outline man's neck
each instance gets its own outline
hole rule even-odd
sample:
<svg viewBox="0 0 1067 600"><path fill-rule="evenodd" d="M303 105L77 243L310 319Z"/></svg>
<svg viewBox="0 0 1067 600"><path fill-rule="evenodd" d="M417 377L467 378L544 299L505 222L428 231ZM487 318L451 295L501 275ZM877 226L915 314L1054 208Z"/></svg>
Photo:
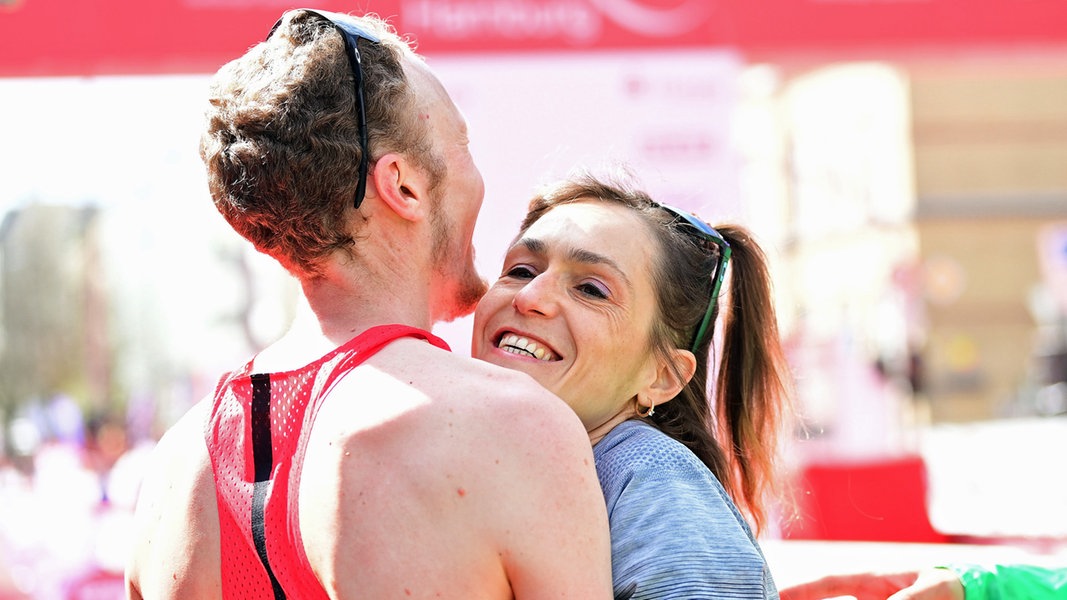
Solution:
<svg viewBox="0 0 1067 600"><path fill-rule="evenodd" d="M324 260L322 276L301 281L304 297L314 317L316 329L336 347L373 326L395 323L428 329L433 325L431 290L432 268L425 224L409 222L398 218L379 203L371 215L352 236L361 242L353 255L338 249Z"/></svg>
<svg viewBox="0 0 1067 600"><path fill-rule="evenodd" d="M309 321L303 324L309 330L313 330L336 346L341 344L371 327L384 324L397 323L428 329L432 326L428 299L417 282L384 281L380 278L336 280L320 278L313 281L304 282L303 289Z"/></svg>
<svg viewBox="0 0 1067 600"><path fill-rule="evenodd" d="M410 277L404 279L369 273L338 273L339 267L328 271L326 275L301 282L302 292L292 325L283 337L259 354L255 360L255 369L259 371L277 371L297 368L315 360L374 326L397 323L429 330L433 326L426 287Z"/></svg>

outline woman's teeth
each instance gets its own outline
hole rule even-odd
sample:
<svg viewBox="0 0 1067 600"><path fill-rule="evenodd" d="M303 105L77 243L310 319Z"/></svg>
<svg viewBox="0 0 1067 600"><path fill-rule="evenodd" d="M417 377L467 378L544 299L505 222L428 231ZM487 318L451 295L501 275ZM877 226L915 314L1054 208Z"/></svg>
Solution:
<svg viewBox="0 0 1067 600"><path fill-rule="evenodd" d="M514 334L507 334L503 336L498 344L498 348L514 354L532 357L542 361L551 361L556 359L555 355L549 350L541 346L537 343L527 338L518 336Z"/></svg>

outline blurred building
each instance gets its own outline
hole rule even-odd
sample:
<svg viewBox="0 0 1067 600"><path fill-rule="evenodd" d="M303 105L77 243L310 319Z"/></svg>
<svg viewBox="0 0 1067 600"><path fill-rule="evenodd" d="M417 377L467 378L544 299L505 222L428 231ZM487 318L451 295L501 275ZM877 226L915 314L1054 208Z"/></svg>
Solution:
<svg viewBox="0 0 1067 600"><path fill-rule="evenodd" d="M916 219L922 242L926 309L925 390L935 419L964 420L1045 412L1067 412L1067 405L1040 407L1037 398L1043 388L1067 380L1067 373L1053 361L1065 352L1063 305L1052 302L1053 281L1042 274L1041 261L1062 261L1067 252L1064 240L1043 259L1039 233L1067 221L1067 54L1030 51L999 56L982 55L960 61L939 60L912 69L913 124L918 204Z"/></svg>
<svg viewBox="0 0 1067 600"><path fill-rule="evenodd" d="M1062 357L1067 347L1062 282L1067 243L1062 232L1067 215L1067 51L1054 45L997 52L980 49L930 49L920 52L889 51L874 65L864 61L829 67L833 56L765 57L784 74L779 98L792 118L783 127L794 157L784 170L795 210L792 252L794 273L783 276L797 292L791 303L801 311L802 335L831 328L830 338L846 335L850 357L867 360L915 394L914 412L900 417L937 421L967 421L1014 415L1056 414L1067 411L1062 392L1048 389L1067 378ZM819 383L814 409L834 396L834 380ZM810 115L800 115L803 94L821 95ZM837 147L836 154L819 160L820 148L812 139ZM855 73L835 90L830 79L850 68ZM871 78L878 68L889 87L878 88ZM853 133L851 142L837 131L840 124ZM825 336L807 349L819 355ZM866 323L855 324L856 312L867 313ZM849 269L855 261L865 261L865 269ZM825 411L840 415L840 404Z"/></svg>
<svg viewBox="0 0 1067 600"><path fill-rule="evenodd" d="M95 209L32 204L7 213L0 224L0 380L0 421L8 423L17 407L32 402L43 402L63 393L84 397L90 407L103 408L110 397L107 299L103 288L95 233L98 214Z"/></svg>

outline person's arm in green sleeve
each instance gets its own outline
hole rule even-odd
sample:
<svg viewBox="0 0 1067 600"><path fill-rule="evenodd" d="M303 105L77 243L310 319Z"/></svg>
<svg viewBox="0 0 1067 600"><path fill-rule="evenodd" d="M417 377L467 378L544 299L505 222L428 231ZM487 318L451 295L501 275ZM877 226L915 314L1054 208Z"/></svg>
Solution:
<svg viewBox="0 0 1067 600"><path fill-rule="evenodd" d="M957 575L963 585L965 592L965 600L996 600L1012 598L1025 598L1031 600L1067 600L1067 568L1051 568L1032 565L1016 564L993 565L989 566L960 564L945 567Z"/></svg>
<svg viewBox="0 0 1067 600"><path fill-rule="evenodd" d="M1067 600L1067 568L1052 568L1018 564L987 566L968 564L952 564L947 566L900 572L872 572L825 576L816 580L786 587L781 590L781 600L815 600L850 595L860 600L918 600Z"/></svg>

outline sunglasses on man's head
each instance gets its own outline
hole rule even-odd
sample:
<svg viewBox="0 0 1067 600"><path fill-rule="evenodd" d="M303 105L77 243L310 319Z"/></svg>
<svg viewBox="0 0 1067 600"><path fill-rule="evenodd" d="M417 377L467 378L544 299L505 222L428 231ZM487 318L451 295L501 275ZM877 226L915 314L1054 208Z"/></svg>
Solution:
<svg viewBox="0 0 1067 600"><path fill-rule="evenodd" d="M659 204L658 206L672 215L675 219L674 224L683 228L686 232L714 245L718 248L718 259L712 277L713 284L707 309L691 345L691 350L695 353L707 334L717 312L718 297L725 275L727 266L732 254L731 247L721 234L705 222L689 212L669 205Z"/></svg>
<svg viewBox="0 0 1067 600"><path fill-rule="evenodd" d="M357 45L359 38L374 43L381 43L379 38L363 29L353 17L344 14L310 9L296 9L314 14L330 22L342 36L354 79L357 116L360 140L361 156L359 167L359 178L354 200L354 208L358 209L364 199L369 161L369 145L366 124L364 90L360 55ZM268 40L282 22L279 18L268 35Z"/></svg>

